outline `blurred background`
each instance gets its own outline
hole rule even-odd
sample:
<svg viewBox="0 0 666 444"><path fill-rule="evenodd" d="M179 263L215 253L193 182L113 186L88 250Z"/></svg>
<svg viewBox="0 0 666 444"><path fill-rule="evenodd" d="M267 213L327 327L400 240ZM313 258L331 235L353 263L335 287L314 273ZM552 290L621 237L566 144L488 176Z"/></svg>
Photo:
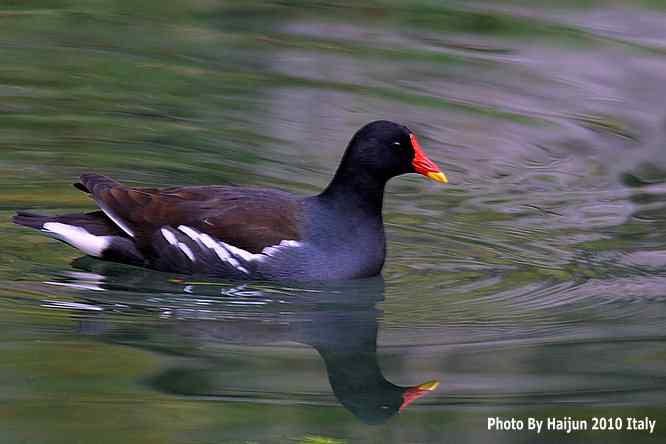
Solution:
<svg viewBox="0 0 666 444"><path fill-rule="evenodd" d="M658 0L333 1L95 0L4 0L0 5L0 349L0 440L4 443L228 443L658 442L666 423L666 93L666 3ZM91 200L70 186L82 172L94 171L136 186L227 184L275 187L310 195L325 187L350 137L363 123L385 118L408 125L451 180L447 187L415 177L400 177L389 183L385 212L389 243L383 282L321 289L187 280L84 259L73 249L9 222L16 208L51 213L92 210ZM487 417L647 416L657 421L656 433L591 431L574 433L488 432ZM358 392L385 379L403 387L437 378L441 386L397 415Z"/></svg>

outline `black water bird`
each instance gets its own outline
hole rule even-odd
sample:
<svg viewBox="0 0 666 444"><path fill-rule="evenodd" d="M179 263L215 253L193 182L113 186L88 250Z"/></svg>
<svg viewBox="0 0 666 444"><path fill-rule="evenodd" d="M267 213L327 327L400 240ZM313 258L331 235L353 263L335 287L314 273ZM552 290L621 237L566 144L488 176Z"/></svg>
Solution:
<svg viewBox="0 0 666 444"><path fill-rule="evenodd" d="M375 121L361 128L351 139L333 179L323 192L315 196L303 198L279 190L216 186L176 187L159 189L127 187L108 177L95 174L83 174L75 186L93 197L100 210L84 214L46 216L21 211L12 219L17 224L37 229L90 255L108 260L142 266L162 271L189 274L204 274L232 279L299 280L334 280L369 277L379 274L384 264L386 248L382 214L384 188L390 178L407 173L418 173L446 184L447 178L425 154L414 134L407 127L388 121Z"/></svg>

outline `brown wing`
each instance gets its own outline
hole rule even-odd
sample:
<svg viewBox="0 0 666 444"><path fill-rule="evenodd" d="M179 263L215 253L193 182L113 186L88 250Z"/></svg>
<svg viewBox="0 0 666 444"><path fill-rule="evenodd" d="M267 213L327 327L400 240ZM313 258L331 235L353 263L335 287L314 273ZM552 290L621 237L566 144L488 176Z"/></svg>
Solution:
<svg viewBox="0 0 666 444"><path fill-rule="evenodd" d="M288 193L272 190L217 186L170 188L159 189L127 187L107 177L94 174L84 174L76 186L92 195L101 209L122 229L137 240L138 244L149 241L154 231L164 226L186 225L197 229L227 243L254 253L259 252L265 247L278 244L283 240L300 240L300 201Z"/></svg>

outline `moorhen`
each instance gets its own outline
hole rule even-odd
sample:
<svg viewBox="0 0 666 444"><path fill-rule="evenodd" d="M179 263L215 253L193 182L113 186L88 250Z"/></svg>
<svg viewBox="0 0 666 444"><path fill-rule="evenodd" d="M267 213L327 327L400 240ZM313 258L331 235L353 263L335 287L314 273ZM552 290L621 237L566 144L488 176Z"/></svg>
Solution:
<svg viewBox="0 0 666 444"><path fill-rule="evenodd" d="M13 219L14 223L37 229L88 254L102 259L142 266L162 271L189 274L201 274L234 279L301 280L334 280L370 277L380 273L385 259L385 237L382 216L382 207L385 184L393 177L407 173L418 173L445 184L448 179L425 154L415 136L407 127L388 121L376 121L363 126L351 139L336 173L327 188L316 196L302 198L279 190L225 186L201 186L162 188L134 188L125 186L108 177L95 174L83 174L75 187L90 194L101 210L83 214L48 216L20 211Z"/></svg>

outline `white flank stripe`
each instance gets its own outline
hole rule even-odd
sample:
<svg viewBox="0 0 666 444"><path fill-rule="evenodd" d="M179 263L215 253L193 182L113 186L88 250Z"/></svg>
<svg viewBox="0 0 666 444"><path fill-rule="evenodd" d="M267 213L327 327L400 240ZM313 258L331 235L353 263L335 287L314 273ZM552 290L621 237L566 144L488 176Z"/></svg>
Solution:
<svg viewBox="0 0 666 444"><path fill-rule="evenodd" d="M210 249L214 249L219 246L217 242L208 235L203 233L200 237L203 244Z"/></svg>
<svg viewBox="0 0 666 444"><path fill-rule="evenodd" d="M178 242L175 236L171 232L164 228L163 227L160 231L163 236L168 243L174 246L178 246Z"/></svg>
<svg viewBox="0 0 666 444"><path fill-rule="evenodd" d="M284 240L279 243L280 246L291 247L301 247L302 245L302 243L298 241L290 240Z"/></svg>
<svg viewBox="0 0 666 444"><path fill-rule="evenodd" d="M247 261L249 261L253 260L255 255L254 254L226 243L222 242L220 242L224 248L225 248L232 254L238 256Z"/></svg>
<svg viewBox="0 0 666 444"><path fill-rule="evenodd" d="M245 250L215 239L209 235L201 232L191 227L183 225L179 225L177 229L186 235L200 246L204 246L209 249L214 251L220 260L227 263L239 271L249 275L250 273L248 269L242 265L239 259L248 262L261 262L279 253L284 249L302 247L303 243L293 240L283 240L277 245L270 246L263 249L261 253L255 254ZM161 230L164 237L170 244L176 246L186 254L191 261L195 262L195 257L191 249L186 245L177 241L176 237L170 232L163 228Z"/></svg>
<svg viewBox="0 0 666 444"><path fill-rule="evenodd" d="M178 242L177 247L191 260L189 261L195 262L195 257L193 253L189 247L185 244L181 242Z"/></svg>
<svg viewBox="0 0 666 444"><path fill-rule="evenodd" d="M223 248L222 246L218 245L213 248L215 252L221 260L226 261L228 261L231 257L228 251Z"/></svg>
<svg viewBox="0 0 666 444"><path fill-rule="evenodd" d="M279 252L279 247L267 247L262 250L262 254L266 255L267 256L272 256L277 253Z"/></svg>
<svg viewBox="0 0 666 444"><path fill-rule="evenodd" d="M135 237L133 231L129 228L127 224L119 218L105 205L101 201L96 201L101 210L120 228L127 234L132 237Z"/></svg>
<svg viewBox="0 0 666 444"><path fill-rule="evenodd" d="M199 233L193 229L189 227L182 225L181 225L177 227L179 228L178 229L192 239L196 241L198 241L201 237Z"/></svg>
<svg viewBox="0 0 666 444"><path fill-rule="evenodd" d="M96 236L91 234L82 227L55 222L48 222L43 225L42 231L69 244L89 255L97 257L101 257L104 250L108 248L111 243L111 236Z"/></svg>
<svg viewBox="0 0 666 444"><path fill-rule="evenodd" d="M234 268L238 268L240 267L240 263L234 258L230 258L226 260L228 261L227 262L233 266Z"/></svg>
<svg viewBox="0 0 666 444"><path fill-rule="evenodd" d="M218 257L224 261L228 261L231 257L231 256L228 251L224 249L221 245L217 245L213 250L214 250Z"/></svg>

